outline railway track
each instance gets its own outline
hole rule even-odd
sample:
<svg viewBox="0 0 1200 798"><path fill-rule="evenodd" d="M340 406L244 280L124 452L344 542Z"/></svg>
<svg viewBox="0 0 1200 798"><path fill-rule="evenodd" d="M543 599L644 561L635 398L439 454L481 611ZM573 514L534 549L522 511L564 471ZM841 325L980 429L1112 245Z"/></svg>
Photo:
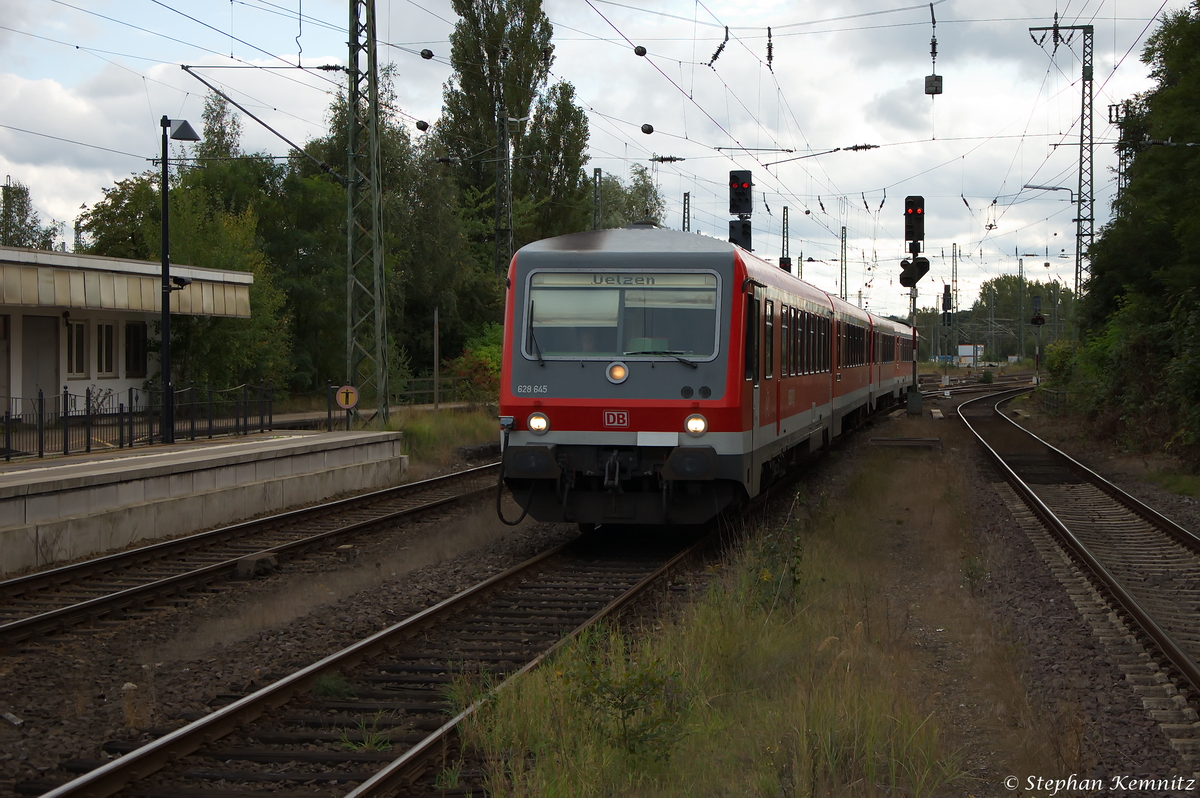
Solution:
<svg viewBox="0 0 1200 798"><path fill-rule="evenodd" d="M156 601L184 602L216 584L241 575L245 576L411 515L445 505L494 487L498 465L494 464L230 526L0 582L0 650L37 636L60 631L98 618L115 617Z"/></svg>
<svg viewBox="0 0 1200 798"><path fill-rule="evenodd" d="M447 688L467 677L477 684L498 684L535 666L580 630L623 607L702 546L705 540L688 548L586 539L557 547L247 696L225 697L230 703L141 747L109 742L103 750L121 756L113 761L75 760L65 767L85 773L63 785L41 780L16 784L16 792L54 797L122 795L169 798L234 798L262 792L288 796L337 794L358 797L409 793L414 782L446 751L454 729L478 704L461 709L447 704Z"/></svg>
<svg viewBox="0 0 1200 798"><path fill-rule="evenodd" d="M998 404L1020 393L1021 389L965 402L959 409L960 416L977 436L1018 496L1059 541L1070 557L1126 620L1143 643L1167 663L1164 669L1193 710L1200 706L1200 552L1200 538L1166 518L1004 416Z"/></svg>

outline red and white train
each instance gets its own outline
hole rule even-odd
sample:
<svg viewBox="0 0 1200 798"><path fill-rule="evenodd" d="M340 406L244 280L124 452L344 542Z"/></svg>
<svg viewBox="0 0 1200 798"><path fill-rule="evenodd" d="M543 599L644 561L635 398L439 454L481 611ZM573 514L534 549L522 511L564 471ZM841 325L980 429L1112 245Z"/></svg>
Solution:
<svg viewBox="0 0 1200 798"><path fill-rule="evenodd" d="M535 242L516 252L509 269L500 396L504 479L519 504L536 520L576 522L586 529L598 524L700 524L733 502L755 496L800 454L819 449L879 405L896 401L912 382L916 332L910 326L870 314L826 293L730 243L696 234L639 225L630 228L583 232Z"/></svg>

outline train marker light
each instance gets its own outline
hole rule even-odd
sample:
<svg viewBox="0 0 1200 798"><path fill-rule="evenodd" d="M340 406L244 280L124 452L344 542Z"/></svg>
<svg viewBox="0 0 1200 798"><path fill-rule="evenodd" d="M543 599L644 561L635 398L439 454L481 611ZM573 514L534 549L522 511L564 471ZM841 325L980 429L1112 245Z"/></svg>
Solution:
<svg viewBox="0 0 1200 798"><path fill-rule="evenodd" d="M543 413L539 412L535 412L528 417L527 423L528 429L536 434L543 434L549 429L550 425L548 417Z"/></svg>
<svg viewBox="0 0 1200 798"><path fill-rule="evenodd" d="M701 436L707 431L708 423L705 417L699 414L692 414L685 419L685 430L690 436L697 437Z"/></svg>
<svg viewBox="0 0 1200 798"><path fill-rule="evenodd" d="M622 384L628 377L628 368L623 362L613 362L608 367L606 371L606 376L609 381L614 384Z"/></svg>

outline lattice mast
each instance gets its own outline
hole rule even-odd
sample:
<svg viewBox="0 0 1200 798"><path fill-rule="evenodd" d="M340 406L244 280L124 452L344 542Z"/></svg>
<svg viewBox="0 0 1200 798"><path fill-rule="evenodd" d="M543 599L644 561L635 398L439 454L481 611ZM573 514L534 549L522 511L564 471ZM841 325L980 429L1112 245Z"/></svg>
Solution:
<svg viewBox="0 0 1200 798"><path fill-rule="evenodd" d="M1079 165L1078 170L1077 215L1077 236L1075 262L1075 296L1079 297L1089 275L1090 267L1084 266L1084 256L1094 239L1094 164L1093 115L1093 51L1094 25L1065 26L1059 24L1056 11L1053 26L1030 28L1031 36L1036 32L1050 33L1054 52L1063 40L1062 31L1081 31L1083 35L1081 56L1082 70ZM1046 39L1044 34L1041 40L1034 39L1039 45Z"/></svg>
<svg viewBox="0 0 1200 798"><path fill-rule="evenodd" d="M840 245L840 298L846 302L848 299L848 295L847 282L848 278L847 257L847 229L845 225L841 226Z"/></svg>
<svg viewBox="0 0 1200 798"><path fill-rule="evenodd" d="M387 360L386 273L383 243L382 161L381 154L375 0L349 0L349 25L347 165L347 292L346 383L359 387L362 397L376 400L380 420L386 421L390 410Z"/></svg>

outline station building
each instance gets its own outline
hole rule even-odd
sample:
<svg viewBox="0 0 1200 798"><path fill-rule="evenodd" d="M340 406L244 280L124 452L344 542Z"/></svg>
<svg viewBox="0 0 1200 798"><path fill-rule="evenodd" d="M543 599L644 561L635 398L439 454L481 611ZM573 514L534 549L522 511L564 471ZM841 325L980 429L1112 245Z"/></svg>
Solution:
<svg viewBox="0 0 1200 798"><path fill-rule="evenodd" d="M0 246L0 397L7 397L7 409L15 415L27 411L41 388L49 407L56 407L65 387L69 394L84 395L89 387L100 404L118 403L130 388L141 389L159 369L157 354L150 351L150 341L157 337L162 303L161 263L154 262ZM250 318L251 273L171 264L170 275L191 281L170 295L171 314Z"/></svg>

